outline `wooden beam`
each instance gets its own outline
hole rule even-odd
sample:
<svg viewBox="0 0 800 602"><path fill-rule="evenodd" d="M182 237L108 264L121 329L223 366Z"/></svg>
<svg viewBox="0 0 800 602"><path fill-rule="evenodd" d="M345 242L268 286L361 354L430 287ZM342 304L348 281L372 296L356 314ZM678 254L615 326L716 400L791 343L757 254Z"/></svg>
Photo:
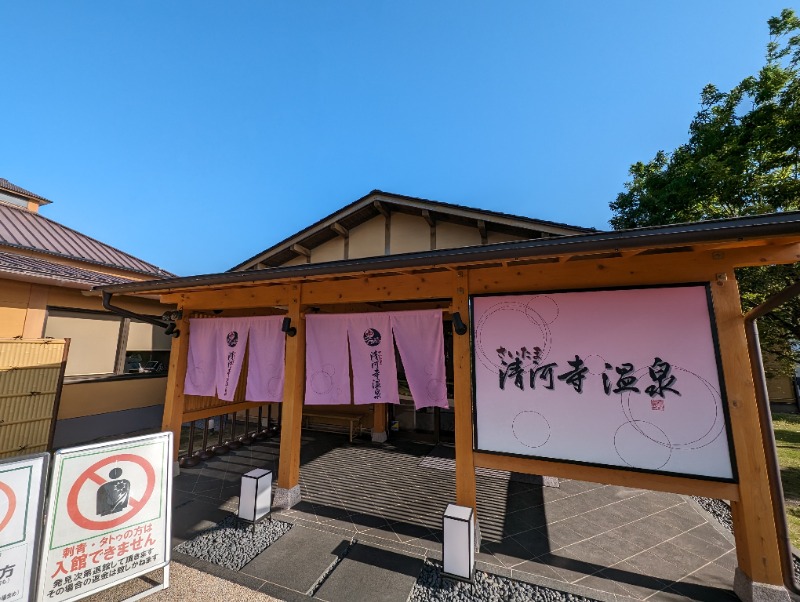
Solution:
<svg viewBox="0 0 800 602"><path fill-rule="evenodd" d="M299 244L292 244L290 248L291 250L299 255L306 256L304 257L310 258L311 254L310 250L303 246Z"/></svg>
<svg viewBox="0 0 800 602"><path fill-rule="evenodd" d="M422 216L430 227L434 227L436 223L435 220L428 209L423 209L421 213L423 215Z"/></svg>
<svg viewBox="0 0 800 602"><path fill-rule="evenodd" d="M740 569L754 582L776 585L784 584L779 548L779 540L772 510L772 496L778 493L775 485L770 483L757 406L738 288L734 273L731 269L727 279L711 286L721 360L728 403L730 426L738 472L740 493L739 500L731 503L738 564Z"/></svg>
<svg viewBox="0 0 800 602"><path fill-rule="evenodd" d="M186 423L222 415L236 413L243 410L254 409L265 406L267 402L240 402L236 403L222 402L222 404L197 410L189 411L183 414L183 422Z"/></svg>
<svg viewBox="0 0 800 602"><path fill-rule="evenodd" d="M338 223L333 223L330 227L335 233L343 238L349 238L349 231L340 224Z"/></svg>
<svg viewBox="0 0 800 602"><path fill-rule="evenodd" d="M455 452L456 470L456 504L471 507L477 511L475 469L473 451L472 373L470 334L459 335L453 332L454 392ZM452 312L460 312L464 323L468 322L469 313L469 281L467 272L460 271L452 274Z"/></svg>
<svg viewBox="0 0 800 602"><path fill-rule="evenodd" d="M258 307L286 306L299 288L299 284L274 284L267 283L257 286L245 286L234 288L193 292L175 293L161 296L161 302L167 304L176 304L191 310L238 309Z"/></svg>
<svg viewBox="0 0 800 602"><path fill-rule="evenodd" d="M527 265L515 265L511 263L509 267L485 268L476 267L470 271L470 283L473 294L501 292L525 292L530 291L674 283L711 281L715 280L715 274L729 270L732 266L767 265L774 263L791 263L800 260L800 244L718 251L706 251L682 255L679 262L673 254L652 254L558 263L534 263Z"/></svg>
<svg viewBox="0 0 800 602"><path fill-rule="evenodd" d="M377 404L373 404L373 420L372 433L387 433L387 404Z"/></svg>
<svg viewBox="0 0 800 602"><path fill-rule="evenodd" d="M385 217L385 236L384 255L391 255L391 213L388 213Z"/></svg>
<svg viewBox="0 0 800 602"><path fill-rule="evenodd" d="M385 217L389 217L390 213L388 209L379 201L375 200L377 201L373 201L373 205L378 212Z"/></svg>
<svg viewBox="0 0 800 602"><path fill-rule="evenodd" d="M180 331L180 336L172 339L166 389L166 394L162 422L162 431L171 431L173 435L173 460L177 460L180 443L181 429L185 399L183 393L186 372L190 332L189 325L188 312L184 311L184 317L176 322L176 326Z"/></svg>
<svg viewBox="0 0 800 602"><path fill-rule="evenodd" d="M543 475L585 481L688 495L699 495L718 499L739 500L739 487L734 483L727 483L674 476L649 474L626 470L582 465L532 458L526 458L479 452L474 453L474 464L478 467L529 474Z"/></svg>
<svg viewBox="0 0 800 602"><path fill-rule="evenodd" d="M481 244L488 244L488 233L486 223L484 219L477 219L477 227L479 231L481 238Z"/></svg>
<svg viewBox="0 0 800 602"><path fill-rule="evenodd" d="M310 305L321 305L343 303L350 303L449 298L452 292L451 273L445 271L414 275L401 275L377 277L366 277L344 282L312 282L303 285L303 302Z"/></svg>
<svg viewBox="0 0 800 602"><path fill-rule="evenodd" d="M297 331L295 337L286 337L285 363L285 379L282 412L278 484L283 489L291 489L299 484L301 435L305 380L305 320L302 310L302 288L300 288L290 301L287 314Z"/></svg>

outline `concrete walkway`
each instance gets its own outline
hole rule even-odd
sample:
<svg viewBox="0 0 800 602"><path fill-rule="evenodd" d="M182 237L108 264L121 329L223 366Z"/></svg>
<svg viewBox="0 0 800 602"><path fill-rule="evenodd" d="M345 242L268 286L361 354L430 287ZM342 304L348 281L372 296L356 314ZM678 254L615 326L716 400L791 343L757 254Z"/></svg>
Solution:
<svg viewBox="0 0 800 602"><path fill-rule="evenodd" d="M477 559L477 569L603 601L652 600L737 600L731 589L736 561L732 536L688 497L562 479L557 487L544 486L541 478L480 469L477 474L478 510L483 541ZM290 510L273 513L273 518L294 524L292 530L239 571L231 571L176 552L173 559L197 571L284 600L370 601L405 602L425 559L441 560L441 519L446 505L455 499L452 449L405 442L376 446L364 440L349 444L345 436L304 431L301 464L302 502ZM277 470L278 442L274 440L245 447L185 471L175 479L173 546L190 539L237 510L240 475L256 466ZM194 600L218 600L200 589Z"/></svg>

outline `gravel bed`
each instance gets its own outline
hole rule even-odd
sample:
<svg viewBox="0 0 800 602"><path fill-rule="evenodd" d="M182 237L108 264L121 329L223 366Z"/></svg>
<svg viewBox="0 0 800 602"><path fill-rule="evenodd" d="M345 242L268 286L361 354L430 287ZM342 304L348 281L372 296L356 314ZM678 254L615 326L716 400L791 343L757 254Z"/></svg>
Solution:
<svg viewBox="0 0 800 602"><path fill-rule="evenodd" d="M721 500L692 496L692 497L702 508L708 512L731 533L733 533L732 518L729 504ZM794 553L792 555L795 581L800 584L800 558Z"/></svg>
<svg viewBox="0 0 800 602"><path fill-rule="evenodd" d="M177 551L222 566L231 570L238 571L254 558L291 529L290 523L269 519L258 523L254 526L249 522L240 520L235 516L230 516L191 540L185 542L174 548Z"/></svg>
<svg viewBox="0 0 800 602"><path fill-rule="evenodd" d="M732 520L730 506L725 502L721 500L694 496L691 498L696 501L703 509L710 514L731 533L733 532Z"/></svg>
<svg viewBox="0 0 800 602"><path fill-rule="evenodd" d="M430 561L426 561L407 602L563 602L597 602L592 599L477 571L472 584L450 579L442 576L440 566Z"/></svg>

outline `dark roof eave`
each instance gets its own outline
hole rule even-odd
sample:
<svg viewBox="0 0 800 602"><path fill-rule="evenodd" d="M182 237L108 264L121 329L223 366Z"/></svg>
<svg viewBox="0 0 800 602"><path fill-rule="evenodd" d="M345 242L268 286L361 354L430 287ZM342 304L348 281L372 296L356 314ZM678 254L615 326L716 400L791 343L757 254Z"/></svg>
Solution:
<svg viewBox="0 0 800 602"><path fill-rule="evenodd" d="M262 282L273 280L408 268L429 267L435 265L529 258L567 254L592 253L646 246L664 246L694 244L705 242L793 234L800 235L800 211L739 218L731 218L709 221L596 233L580 234L547 239L537 239L514 242L348 260L237 272L231 272L95 287L95 289L111 292L152 292L213 285Z"/></svg>

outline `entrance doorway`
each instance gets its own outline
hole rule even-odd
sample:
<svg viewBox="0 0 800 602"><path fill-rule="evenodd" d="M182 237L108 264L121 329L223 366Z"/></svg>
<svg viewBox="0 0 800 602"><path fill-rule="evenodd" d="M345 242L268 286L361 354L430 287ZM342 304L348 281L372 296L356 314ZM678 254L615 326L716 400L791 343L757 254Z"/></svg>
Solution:
<svg viewBox="0 0 800 602"><path fill-rule="evenodd" d="M397 360L400 394L400 405L389 405L389 437L394 438L435 443L454 444L455 438L454 406L453 401L453 340L452 321L443 320L443 331L448 402L448 408L426 408L416 409L407 384L401 358L397 354Z"/></svg>

